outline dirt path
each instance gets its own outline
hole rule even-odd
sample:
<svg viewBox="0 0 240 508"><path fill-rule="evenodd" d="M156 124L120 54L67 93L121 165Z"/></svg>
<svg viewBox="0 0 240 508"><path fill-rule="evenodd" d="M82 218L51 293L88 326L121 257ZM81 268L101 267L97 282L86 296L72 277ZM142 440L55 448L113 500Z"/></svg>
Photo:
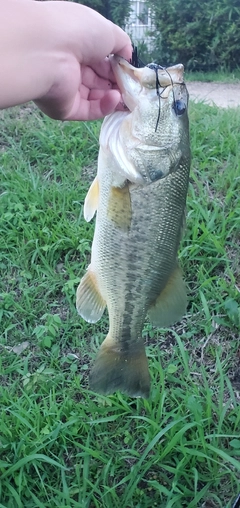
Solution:
<svg viewBox="0 0 240 508"><path fill-rule="evenodd" d="M227 83L211 82L199 82L188 82L187 86L189 93L191 99L198 101L203 101L210 105L214 104L220 107L227 108L234 108L240 105L240 83L232 84Z"/></svg>

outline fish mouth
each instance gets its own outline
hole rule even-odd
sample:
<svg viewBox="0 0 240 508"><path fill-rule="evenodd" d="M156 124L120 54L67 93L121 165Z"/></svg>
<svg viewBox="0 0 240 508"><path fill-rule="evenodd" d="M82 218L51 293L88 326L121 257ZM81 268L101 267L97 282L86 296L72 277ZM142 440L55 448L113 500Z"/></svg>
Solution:
<svg viewBox="0 0 240 508"><path fill-rule="evenodd" d="M146 91L155 90L157 86L161 86L161 98L164 99L168 98L169 93L174 84L184 84L183 74L184 68L182 64L180 64L166 68L161 68L154 64L151 64L142 68L136 68L125 59L117 55L110 55L109 60L118 86L122 95L124 103L128 109L132 112L136 106L138 101L138 95L144 87Z"/></svg>

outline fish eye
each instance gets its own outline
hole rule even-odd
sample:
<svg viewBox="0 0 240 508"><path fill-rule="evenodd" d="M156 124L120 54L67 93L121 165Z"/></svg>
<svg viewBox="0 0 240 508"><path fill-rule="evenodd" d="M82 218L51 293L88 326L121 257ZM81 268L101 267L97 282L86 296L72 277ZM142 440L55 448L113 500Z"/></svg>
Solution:
<svg viewBox="0 0 240 508"><path fill-rule="evenodd" d="M173 104L173 108L177 116L179 116L183 115L186 110L186 105L184 101L182 100L175 100Z"/></svg>

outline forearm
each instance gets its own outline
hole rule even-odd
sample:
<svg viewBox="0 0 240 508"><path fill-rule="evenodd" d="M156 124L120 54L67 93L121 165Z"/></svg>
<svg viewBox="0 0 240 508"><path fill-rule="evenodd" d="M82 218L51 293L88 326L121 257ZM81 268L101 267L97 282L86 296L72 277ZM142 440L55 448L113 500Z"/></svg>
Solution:
<svg viewBox="0 0 240 508"><path fill-rule="evenodd" d="M26 102L32 99L37 99L46 93L54 83L55 73L59 65L60 53L50 36L48 22L45 15L45 11L42 7L41 3L30 0L0 0L0 43L1 53L0 64L1 68L0 73L0 107L2 108Z"/></svg>

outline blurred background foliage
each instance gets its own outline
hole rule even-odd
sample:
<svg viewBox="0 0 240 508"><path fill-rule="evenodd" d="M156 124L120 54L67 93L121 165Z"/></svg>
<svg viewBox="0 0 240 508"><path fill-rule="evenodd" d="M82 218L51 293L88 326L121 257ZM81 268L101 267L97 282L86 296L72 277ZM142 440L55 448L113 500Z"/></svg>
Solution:
<svg viewBox="0 0 240 508"><path fill-rule="evenodd" d="M240 67L240 0L189 0L146 0L154 28L151 32L152 42L151 52L142 42L146 62L152 60L163 65L173 64L177 62L182 62L186 70L197 71L209 71L216 70L231 71ZM124 28L133 4L130 0L78 0L78 2L93 8L115 23Z"/></svg>
<svg viewBox="0 0 240 508"><path fill-rule="evenodd" d="M187 70L201 71L222 70L232 70L240 67L240 4L239 0L194 0L159 0L147 0L148 4L151 9L155 29L153 33L154 47L155 52L163 63L174 63L181 61Z"/></svg>
<svg viewBox="0 0 240 508"><path fill-rule="evenodd" d="M116 24L124 28L125 20L129 17L130 11L130 0L74 0L77 2L85 5L97 11L102 15Z"/></svg>

